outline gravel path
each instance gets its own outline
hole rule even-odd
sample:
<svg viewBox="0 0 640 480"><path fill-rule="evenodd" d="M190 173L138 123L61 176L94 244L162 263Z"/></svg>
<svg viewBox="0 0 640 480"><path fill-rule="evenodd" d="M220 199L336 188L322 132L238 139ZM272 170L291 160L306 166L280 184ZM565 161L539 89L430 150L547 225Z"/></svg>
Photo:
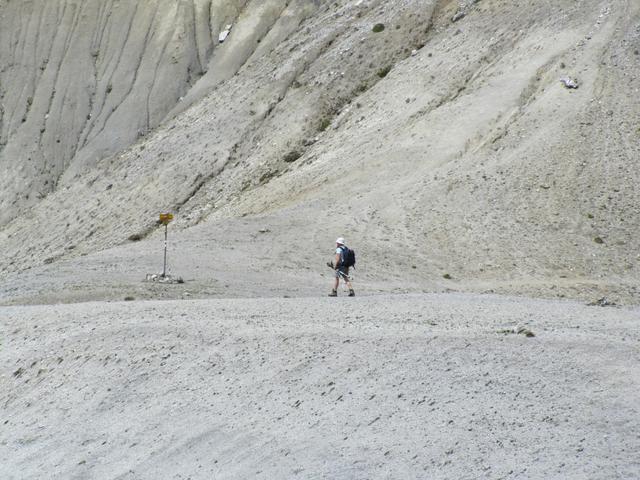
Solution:
<svg viewBox="0 0 640 480"><path fill-rule="evenodd" d="M0 308L0 362L4 366L0 380L0 477L4 479L168 479L283 478L576 479L635 479L640 477L640 336L640 309L589 307L573 302L456 294L432 294L341 298L249 299L108 303ZM513 333L521 326L536 336Z"/></svg>

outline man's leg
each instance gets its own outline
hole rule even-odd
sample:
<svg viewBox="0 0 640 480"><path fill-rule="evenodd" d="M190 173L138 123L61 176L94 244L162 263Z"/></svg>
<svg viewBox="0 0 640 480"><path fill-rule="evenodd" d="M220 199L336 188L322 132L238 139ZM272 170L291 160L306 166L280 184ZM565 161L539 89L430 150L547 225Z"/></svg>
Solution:
<svg viewBox="0 0 640 480"><path fill-rule="evenodd" d="M343 278L349 290L349 296L355 296L355 293L350 279L349 272L349 268L346 268L344 277Z"/></svg>
<svg viewBox="0 0 640 480"><path fill-rule="evenodd" d="M350 281L351 280L345 280L348 288L349 290L349 296L355 296L355 293L352 285Z"/></svg>
<svg viewBox="0 0 640 480"><path fill-rule="evenodd" d="M335 273L335 277L332 292L328 295L332 297L337 296L337 291L339 284L339 275L337 271Z"/></svg>
<svg viewBox="0 0 640 480"><path fill-rule="evenodd" d="M355 293L352 285L350 279L349 273L349 269L347 266L342 272L341 276L344 282L348 288L349 290L349 296L355 296Z"/></svg>

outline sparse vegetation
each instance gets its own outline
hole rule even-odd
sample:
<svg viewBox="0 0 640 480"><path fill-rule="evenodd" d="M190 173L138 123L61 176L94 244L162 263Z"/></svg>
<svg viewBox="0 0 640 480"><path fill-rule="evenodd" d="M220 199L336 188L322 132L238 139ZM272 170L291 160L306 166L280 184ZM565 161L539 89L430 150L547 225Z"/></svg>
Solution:
<svg viewBox="0 0 640 480"><path fill-rule="evenodd" d="M356 93L364 93L369 87L368 83L366 82L361 82L356 88Z"/></svg>
<svg viewBox="0 0 640 480"><path fill-rule="evenodd" d="M331 120L328 118L323 118L320 123L318 127L318 131L320 132L324 132L331 124Z"/></svg>
<svg viewBox="0 0 640 480"><path fill-rule="evenodd" d="M260 183L266 183L273 178L278 175L278 171L268 171L261 175L260 180L259 178Z"/></svg>
<svg viewBox="0 0 640 480"><path fill-rule="evenodd" d="M292 150L284 156L283 160L287 163L291 163L294 162L302 156L300 152L296 150Z"/></svg>
<svg viewBox="0 0 640 480"><path fill-rule="evenodd" d="M519 327L516 329L510 329L510 328L498 330L497 333L502 334L520 334L530 338L535 336L535 334L529 329L525 327Z"/></svg>
<svg viewBox="0 0 640 480"><path fill-rule="evenodd" d="M392 67L389 65L382 68L377 72L377 76L381 78L383 78L387 76L387 74L391 71Z"/></svg>

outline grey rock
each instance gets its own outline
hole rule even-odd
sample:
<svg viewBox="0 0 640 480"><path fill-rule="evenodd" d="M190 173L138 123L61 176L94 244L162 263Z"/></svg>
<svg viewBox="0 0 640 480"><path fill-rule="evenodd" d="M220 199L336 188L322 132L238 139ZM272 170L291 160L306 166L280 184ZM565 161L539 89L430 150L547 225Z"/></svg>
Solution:
<svg viewBox="0 0 640 480"><path fill-rule="evenodd" d="M564 77L560 79L560 81L566 88L571 89L577 89L579 88L579 84L577 80L569 77Z"/></svg>
<svg viewBox="0 0 640 480"><path fill-rule="evenodd" d="M466 12L462 11L458 11L451 19L452 23L454 23L462 19L466 16Z"/></svg>

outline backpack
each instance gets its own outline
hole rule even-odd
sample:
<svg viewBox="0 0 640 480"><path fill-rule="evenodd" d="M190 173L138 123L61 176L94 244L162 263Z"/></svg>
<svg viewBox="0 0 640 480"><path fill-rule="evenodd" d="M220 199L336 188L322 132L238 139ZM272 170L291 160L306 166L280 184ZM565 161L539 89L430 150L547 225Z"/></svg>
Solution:
<svg viewBox="0 0 640 480"><path fill-rule="evenodd" d="M342 252L340 264L341 267L355 267L356 261L355 251L345 246L341 247Z"/></svg>

